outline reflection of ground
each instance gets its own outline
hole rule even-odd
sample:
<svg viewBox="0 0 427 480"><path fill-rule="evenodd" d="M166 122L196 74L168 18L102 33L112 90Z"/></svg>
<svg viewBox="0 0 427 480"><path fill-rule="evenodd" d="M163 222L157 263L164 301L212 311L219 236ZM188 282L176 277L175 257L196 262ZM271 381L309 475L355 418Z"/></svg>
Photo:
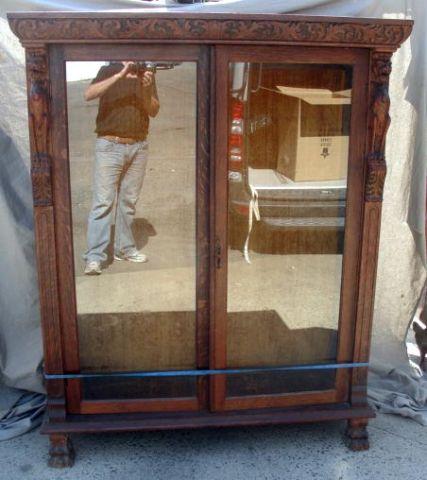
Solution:
<svg viewBox="0 0 427 480"><path fill-rule="evenodd" d="M151 342L158 353L175 348L174 361L165 353L161 368L183 365L191 367L188 355L194 358L194 327L187 328L180 334L178 323L170 329L170 312L192 312L195 308L195 227L194 223L195 201L195 67L183 64L171 71L158 72L157 81L161 107L158 117L152 120L149 139L150 155L147 174L136 212L135 230L138 246L150 257L147 264L130 264L126 262L112 262L100 277L84 277L82 255L86 247L86 223L91 201L91 177L94 137L93 132L97 107L95 103L85 103L82 97L86 82L76 82L69 85L70 147L76 282L82 352L88 363L134 369L139 363L138 351ZM260 312L256 321L230 325L230 339L241 349L233 353L231 344L229 350L234 363L249 363L251 350L254 356L261 356L257 363L279 363L293 351L300 351L304 362L312 358L332 358L336 339L331 329L337 329L341 268L341 255L275 255L251 253L252 265L247 264L239 251L232 250L229 257L229 311L238 312ZM297 339L285 333L298 329L308 329L309 334ZM102 352L102 344L108 344L109 359L91 356L93 352ZM147 312L133 320L120 321L120 315ZM102 321L90 315L104 312L111 314ZM194 318L189 314L188 321L194 326ZM153 317L152 312L161 312L160 317ZM152 360L145 367L152 368ZM141 360L141 368L148 362ZM267 316L263 311L274 313Z"/></svg>
<svg viewBox="0 0 427 480"><path fill-rule="evenodd" d="M231 250L229 268L229 311L273 309L280 313L288 325L298 326L301 318L306 326L320 325L331 327L335 326L339 299L339 278L341 266L341 257L331 255L292 255L284 256L251 254L251 266L245 262L240 252ZM147 310L156 311L192 310L194 306L193 294L194 284L192 268L179 266L179 260L175 263L162 267L159 261L156 268L146 269L136 266L135 271L115 272L113 280L109 274L96 277L82 277L78 281L78 291L80 312L123 312ZM154 237L150 240L153 251L161 248ZM167 237L163 243L173 242L172 237ZM131 270L134 265L129 265L127 269ZM185 256L181 248L180 255ZM175 250L180 249L175 243ZM160 258L162 252L157 252Z"/></svg>

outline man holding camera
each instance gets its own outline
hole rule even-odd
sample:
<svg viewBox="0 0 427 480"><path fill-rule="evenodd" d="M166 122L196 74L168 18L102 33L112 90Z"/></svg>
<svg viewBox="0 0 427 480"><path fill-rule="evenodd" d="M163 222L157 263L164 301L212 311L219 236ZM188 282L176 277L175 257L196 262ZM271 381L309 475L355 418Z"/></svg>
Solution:
<svg viewBox="0 0 427 480"><path fill-rule="evenodd" d="M110 230L114 214L115 220L114 259L134 262L147 262L147 256L137 250L131 227L135 215L136 205L143 184L148 156L148 146L147 139L150 117L155 117L159 110L159 101L155 84L154 69L148 63L127 61L115 62L101 68L96 77L85 91L85 101L100 98L96 123L96 140L92 206L88 220L87 241L88 247L84 257L86 261L85 275L100 275L103 262L107 259L106 251L110 241ZM117 196L116 209L113 213L114 200Z"/></svg>

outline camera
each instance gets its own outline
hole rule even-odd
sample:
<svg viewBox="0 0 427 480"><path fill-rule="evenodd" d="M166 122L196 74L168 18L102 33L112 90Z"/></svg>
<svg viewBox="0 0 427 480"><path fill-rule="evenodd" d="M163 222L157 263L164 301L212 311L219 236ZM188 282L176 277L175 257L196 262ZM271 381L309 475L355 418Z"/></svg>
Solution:
<svg viewBox="0 0 427 480"><path fill-rule="evenodd" d="M155 73L156 69L156 64L153 62L135 62L130 65L129 72L136 75L141 76L143 75L145 71L150 71L154 73Z"/></svg>

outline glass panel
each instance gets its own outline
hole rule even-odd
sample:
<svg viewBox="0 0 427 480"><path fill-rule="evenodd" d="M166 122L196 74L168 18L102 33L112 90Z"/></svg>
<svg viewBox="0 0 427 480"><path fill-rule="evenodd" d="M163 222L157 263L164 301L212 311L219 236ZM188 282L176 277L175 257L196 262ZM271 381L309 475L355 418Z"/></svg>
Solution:
<svg viewBox="0 0 427 480"><path fill-rule="evenodd" d="M195 206L196 64L192 62L67 62L67 77L69 140L75 273L81 370L104 372L121 371L189 369L196 368L195 281ZM196 395L195 382L180 377L176 380L113 378L89 379L83 382L84 397L91 398L141 398Z"/></svg>
<svg viewBox="0 0 427 480"><path fill-rule="evenodd" d="M231 63L229 67L229 133L228 144L229 184L227 366L232 368L300 364L320 364L336 362L347 182L347 171L351 105L352 70L349 66L262 63ZM321 370L249 375L230 375L227 379L227 395L273 394L333 388L336 374L334 370Z"/></svg>
<svg viewBox="0 0 427 480"><path fill-rule="evenodd" d="M335 370L311 370L313 371L287 372L267 372L252 374L242 374L230 375L227 379L227 394L230 396L238 396L274 394L283 394L295 392L313 391L333 389L335 385Z"/></svg>
<svg viewBox="0 0 427 480"><path fill-rule="evenodd" d="M130 399L141 398L148 399L163 398L192 397L196 396L197 388L197 381L196 377L134 378L124 378L115 377L111 378L92 378L84 379L83 384L83 398L90 400L101 400L106 398L123 399Z"/></svg>

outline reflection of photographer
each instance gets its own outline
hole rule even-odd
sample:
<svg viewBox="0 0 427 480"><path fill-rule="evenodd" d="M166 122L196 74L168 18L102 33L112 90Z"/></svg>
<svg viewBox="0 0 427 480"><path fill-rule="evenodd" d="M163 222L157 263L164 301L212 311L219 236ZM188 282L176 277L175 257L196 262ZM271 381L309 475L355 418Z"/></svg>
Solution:
<svg viewBox="0 0 427 480"><path fill-rule="evenodd" d="M148 62L128 62L111 63L101 68L96 77L85 91L85 99L88 101L99 98L99 104L95 130L97 134L93 186L93 199L91 211L89 215L87 238L88 248L84 256L86 261L85 274L92 275L101 274L101 265L107 258L106 251L110 241L110 229L113 218L113 205L116 197L114 253L114 259L136 262L146 262L146 256L137 250L131 227L135 212L136 205L142 186L147 162L149 117L155 117L160 109L155 82L154 69Z"/></svg>

